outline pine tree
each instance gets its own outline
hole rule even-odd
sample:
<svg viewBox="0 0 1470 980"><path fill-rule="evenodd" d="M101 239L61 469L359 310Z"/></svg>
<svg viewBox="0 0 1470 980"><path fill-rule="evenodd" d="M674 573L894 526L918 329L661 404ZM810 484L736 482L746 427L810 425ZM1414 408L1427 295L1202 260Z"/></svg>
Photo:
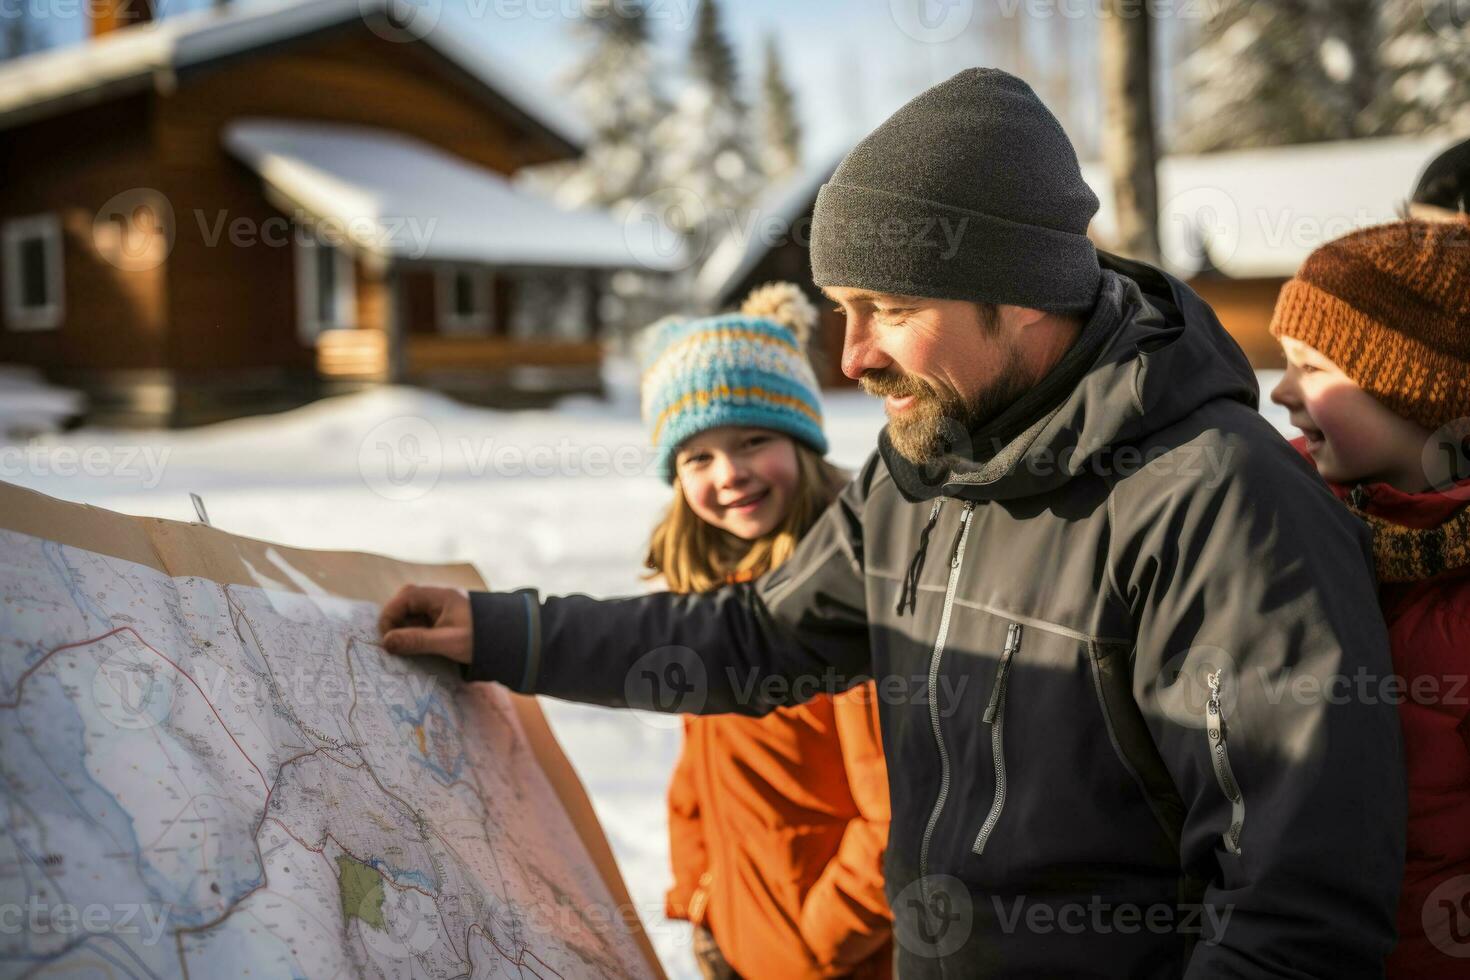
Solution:
<svg viewBox="0 0 1470 980"><path fill-rule="evenodd" d="M1372 134L1373 110L1381 89L1376 51L1380 30L1377 0L1224 0L1204 27L1196 51L1180 66L1190 96L1182 118L1178 149L1193 152L1351 138Z"/></svg>
<svg viewBox="0 0 1470 980"><path fill-rule="evenodd" d="M659 88L654 68L646 6L643 0L588 0L582 4L582 15L574 25L576 33L590 43L587 58L573 71L564 87L593 132L582 158L569 165L549 168L543 181L551 184L555 198L569 207L596 206L622 214L637 201L657 189L658 160L652 132L669 111L668 101Z"/></svg>
<svg viewBox="0 0 1470 980"><path fill-rule="evenodd" d="M687 66L687 82L676 101L674 111L655 133L663 159L662 178L665 187L690 196L698 207L671 212L674 218L682 222L681 232L709 231L718 236L734 223L762 186L762 173L748 123L748 111L737 90L738 78L735 54L720 25L719 9L716 0L702 0Z"/></svg>
<svg viewBox="0 0 1470 980"><path fill-rule="evenodd" d="M763 168L768 179L773 183L793 174L800 166L801 129L796 116L795 96L786 80L779 48L773 35L768 34L765 43L765 59L762 92L763 102L762 106Z"/></svg>
<svg viewBox="0 0 1470 980"><path fill-rule="evenodd" d="M1470 26L1455 0L1387 0L1384 6L1384 39L1380 51L1384 80L1383 93L1374 108L1375 130L1385 133L1423 134L1441 132L1462 133L1470 128Z"/></svg>
<svg viewBox="0 0 1470 980"><path fill-rule="evenodd" d="M1206 26L1198 50L1182 65L1190 91L1180 148L1195 151L1396 134L1459 133L1470 127L1470 30L1457 0L1227 0Z"/></svg>

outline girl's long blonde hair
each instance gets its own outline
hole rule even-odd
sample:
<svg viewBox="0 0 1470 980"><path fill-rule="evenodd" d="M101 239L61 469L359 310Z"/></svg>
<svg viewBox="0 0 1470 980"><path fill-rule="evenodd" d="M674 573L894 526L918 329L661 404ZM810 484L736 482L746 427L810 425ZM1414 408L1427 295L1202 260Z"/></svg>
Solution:
<svg viewBox="0 0 1470 980"><path fill-rule="evenodd" d="M723 584L729 578L744 580L758 576L788 560L800 540L845 484L849 475L800 441L793 440L797 455L797 481L791 504L784 518L770 533L750 542L706 522L692 510L676 476L674 484L674 499L665 515L653 531L644 567L651 569L643 578L652 579L662 576L667 590L682 593L707 591Z"/></svg>

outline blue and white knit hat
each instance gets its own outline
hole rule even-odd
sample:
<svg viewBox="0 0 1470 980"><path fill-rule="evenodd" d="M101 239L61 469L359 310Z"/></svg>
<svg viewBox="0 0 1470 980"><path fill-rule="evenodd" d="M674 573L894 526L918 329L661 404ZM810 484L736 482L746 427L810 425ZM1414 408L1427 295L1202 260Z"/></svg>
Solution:
<svg viewBox="0 0 1470 980"><path fill-rule="evenodd" d="M824 456L827 450L818 385L806 353L806 341L817 319L816 308L795 284L780 281L756 288L744 302L740 312L695 319L668 317L647 328L641 340L643 372L641 386L642 417L651 430L658 474L668 483L674 482L674 453L683 442L708 429L728 425L763 427L791 435Z"/></svg>

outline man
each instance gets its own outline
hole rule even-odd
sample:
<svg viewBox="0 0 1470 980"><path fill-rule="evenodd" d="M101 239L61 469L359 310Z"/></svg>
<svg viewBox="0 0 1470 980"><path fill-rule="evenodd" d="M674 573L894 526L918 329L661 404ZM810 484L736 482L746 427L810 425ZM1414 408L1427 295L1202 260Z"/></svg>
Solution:
<svg viewBox="0 0 1470 980"><path fill-rule="evenodd" d="M820 191L811 233L814 278L848 318L843 370L885 399L889 420L876 451L786 564L755 582L694 596L655 595L617 600L407 589L384 608L384 645L396 653L440 652L466 663L465 676L540 694L610 705L754 714L823 687L877 678L893 815L885 869L902 976L1331 977L1381 975L1404 857L1405 788L1395 706L1372 684L1390 674L1385 628L1377 609L1368 536L1257 411L1259 388L1245 358L1194 292L1158 270L1097 253L1084 232L1097 207L1061 127L1023 82L998 70L973 69L919 95L859 144Z"/></svg>

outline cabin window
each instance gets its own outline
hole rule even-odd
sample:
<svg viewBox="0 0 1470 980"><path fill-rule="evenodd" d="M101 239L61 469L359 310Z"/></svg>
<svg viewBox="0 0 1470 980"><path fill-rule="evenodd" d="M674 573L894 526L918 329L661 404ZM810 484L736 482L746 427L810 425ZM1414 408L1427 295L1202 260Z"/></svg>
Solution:
<svg viewBox="0 0 1470 980"><path fill-rule="evenodd" d="M63 310L62 236L60 223L56 215L39 215L6 222L3 227L3 254L0 258L4 271L4 319L9 328L17 330L53 329L61 325Z"/></svg>
<svg viewBox="0 0 1470 980"><path fill-rule="evenodd" d="M299 336L304 343L313 346L322 331L335 328L350 328L356 326L355 280L352 257L345 252L319 240L307 238L298 241Z"/></svg>
<svg viewBox="0 0 1470 980"><path fill-rule="evenodd" d="M441 333L453 335L487 335L490 331L492 321L490 276L486 270L473 267L440 267L437 274L438 284L437 295L438 325Z"/></svg>

